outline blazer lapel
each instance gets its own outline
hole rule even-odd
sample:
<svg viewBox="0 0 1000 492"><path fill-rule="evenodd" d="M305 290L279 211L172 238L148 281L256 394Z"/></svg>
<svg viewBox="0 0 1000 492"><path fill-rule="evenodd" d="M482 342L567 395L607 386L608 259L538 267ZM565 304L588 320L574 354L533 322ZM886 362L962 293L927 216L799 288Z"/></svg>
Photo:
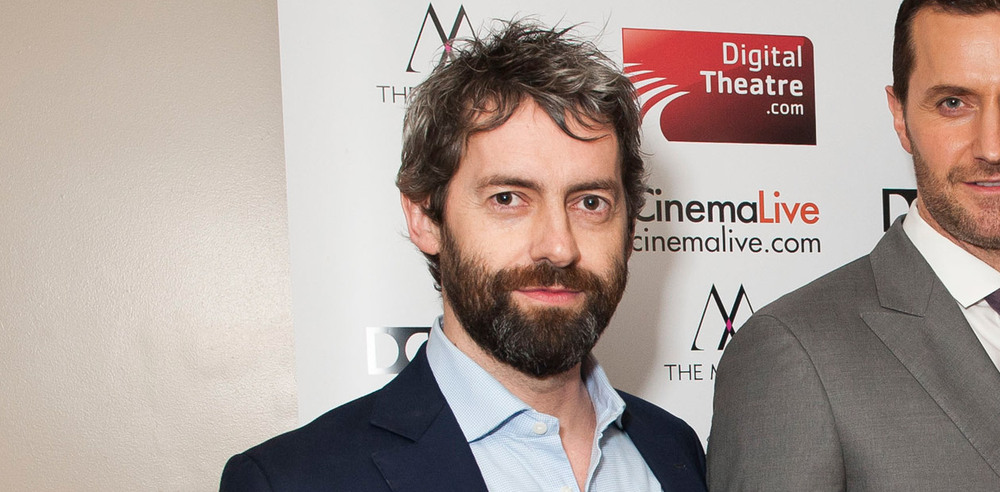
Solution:
<svg viewBox="0 0 1000 492"><path fill-rule="evenodd" d="M704 455L699 462L694 462L687 453L691 444L679 441L677 435L667 431L675 427L666 427L661 417L657 418L646 413L635 397L619 391L626 403L626 409L622 420L623 428L659 482L663 491L667 492L674 491L705 490L706 484L696 478L703 478L705 473Z"/></svg>
<svg viewBox="0 0 1000 492"><path fill-rule="evenodd" d="M451 410L448 406L434 379L423 346L407 367L381 392L373 410L371 424L410 440L412 444L382 450L373 454L373 459L391 489L397 492L437 491L441 490L488 491L471 450Z"/></svg>
<svg viewBox="0 0 1000 492"><path fill-rule="evenodd" d="M863 319L942 409L999 476L1000 474L1000 420L996 417L1000 404L1000 374L969 325L960 308L902 230L901 219L897 221L870 255L882 311L861 313Z"/></svg>

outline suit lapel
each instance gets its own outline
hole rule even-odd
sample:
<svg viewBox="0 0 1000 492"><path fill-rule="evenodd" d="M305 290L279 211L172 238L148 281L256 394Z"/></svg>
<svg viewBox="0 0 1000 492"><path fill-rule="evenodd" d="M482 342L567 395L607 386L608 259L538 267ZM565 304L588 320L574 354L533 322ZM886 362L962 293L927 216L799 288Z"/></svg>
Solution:
<svg viewBox="0 0 1000 492"><path fill-rule="evenodd" d="M1000 476L1000 420L996 417L1000 405L1000 375L965 318L960 308L901 229L901 221L897 220L870 256L882 310L862 313L862 318L922 386L993 469Z"/></svg>
<svg viewBox="0 0 1000 492"><path fill-rule="evenodd" d="M371 424L410 440L412 444L382 450L373 454L373 459L392 491L400 492L435 491L441 490L486 491L486 487L473 454L451 410L446 403L434 379L423 346L412 361L380 394L373 410Z"/></svg>
<svg viewBox="0 0 1000 492"><path fill-rule="evenodd" d="M687 454L690 447L689 443L680 442L677 435L670 431L674 427L667 427L662 420L645 412L641 403L635 397L619 391L626 404L626 409L622 419L623 429L628 435L665 492L676 491L705 490L705 483L697 481L697 477L703 478L705 472L703 455L700 463L694 463L691 457Z"/></svg>

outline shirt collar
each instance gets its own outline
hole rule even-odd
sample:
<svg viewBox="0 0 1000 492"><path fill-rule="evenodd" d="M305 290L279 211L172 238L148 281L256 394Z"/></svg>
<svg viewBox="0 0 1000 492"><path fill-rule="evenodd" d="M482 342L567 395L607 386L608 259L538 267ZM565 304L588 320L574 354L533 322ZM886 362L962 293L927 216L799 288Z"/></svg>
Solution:
<svg viewBox="0 0 1000 492"><path fill-rule="evenodd" d="M949 292L963 308L968 308L996 290L1000 288L1000 273L932 228L919 213L915 201L911 206L903 222L904 232L924 258Z"/></svg>
<svg viewBox="0 0 1000 492"><path fill-rule="evenodd" d="M444 333L441 327L442 317L438 317L432 326L427 343L426 352L429 364L437 382L468 442L473 442L493 432L521 413L534 409L509 392L502 384L455 346ZM604 371L593 356L588 356L583 365L584 381L595 409L598 430L603 430L613 422L621 429L625 403L611 385Z"/></svg>
<svg viewBox="0 0 1000 492"><path fill-rule="evenodd" d="M622 429L622 419L625 409L625 402L613 387L603 369L592 355L588 355L583 363L584 381L594 406L597 425L597 429L602 430L612 423Z"/></svg>

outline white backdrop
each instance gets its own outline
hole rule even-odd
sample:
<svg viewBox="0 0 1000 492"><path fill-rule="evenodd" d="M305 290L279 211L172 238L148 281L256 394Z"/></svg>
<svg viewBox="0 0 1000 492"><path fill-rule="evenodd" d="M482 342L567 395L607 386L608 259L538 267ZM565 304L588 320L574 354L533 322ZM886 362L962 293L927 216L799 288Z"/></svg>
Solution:
<svg viewBox="0 0 1000 492"><path fill-rule="evenodd" d="M891 83L891 38L897 0L818 2L794 0L719 1L637 0L618 6L592 0L348 2L278 0L300 423L304 423L333 407L378 388L390 379L397 347L389 333L410 333L393 327L427 327L442 308L422 257L406 238L394 177L399 164L400 132L406 92L422 80L441 52L442 41L434 22L436 16L447 39L458 19L457 36L464 37L495 20L531 15L548 24L583 24L577 32L599 38L599 44L617 63L642 57L623 46L622 29L685 31L642 51L659 67L651 83L688 94L650 109L644 120L644 149L649 155L651 195L643 216L654 216L659 202L662 219L639 223L627 294L596 352L616 386L649 399L688 421L704 440L708 438L713 387L712 368L722 353L718 348L728 317L734 330L757 308L827 271L869 251L883 231L883 206L894 216L905 211L905 201L897 196L884 203L883 189L914 188L910 158L899 148L885 100L884 85ZM706 71L727 70L726 77L801 79L816 105L804 104L805 114L778 117L738 106L749 101L767 109L778 98L755 94L722 98L705 95L705 75L684 65L702 63ZM713 132L727 125L739 126L749 118L751 130L781 121L793 131L815 119L815 145L783 143L711 143ZM753 49L806 47L804 66L784 67L726 64L721 39ZM668 141L660 127L660 113L681 107L664 118L701 124L703 141ZM749 203L740 210L748 220L756 210L756 222L697 220L709 202ZM680 221L669 201L678 201L693 212ZM738 251L709 251L719 239ZM418 333L407 344L410 354L422 338ZM729 33L712 38L698 33ZM748 251L759 240L760 252ZM632 72L649 67L629 65ZM690 250L701 240L702 251Z"/></svg>

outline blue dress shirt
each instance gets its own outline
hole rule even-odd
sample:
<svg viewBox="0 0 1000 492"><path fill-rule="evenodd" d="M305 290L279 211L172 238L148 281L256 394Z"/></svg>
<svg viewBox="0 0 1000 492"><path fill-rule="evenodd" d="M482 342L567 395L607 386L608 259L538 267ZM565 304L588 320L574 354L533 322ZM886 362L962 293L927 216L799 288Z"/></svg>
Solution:
<svg viewBox="0 0 1000 492"><path fill-rule="evenodd" d="M597 421L585 491L580 491L559 435L558 418L536 411L508 391L504 386L457 348L443 333L440 316L433 325L426 348L429 365L471 448L488 488L492 491L601 492L634 491L661 491L661 486L626 433L621 429L621 417L625 409L625 403L610 384L604 371L590 355L584 363L584 381L594 406Z"/></svg>

